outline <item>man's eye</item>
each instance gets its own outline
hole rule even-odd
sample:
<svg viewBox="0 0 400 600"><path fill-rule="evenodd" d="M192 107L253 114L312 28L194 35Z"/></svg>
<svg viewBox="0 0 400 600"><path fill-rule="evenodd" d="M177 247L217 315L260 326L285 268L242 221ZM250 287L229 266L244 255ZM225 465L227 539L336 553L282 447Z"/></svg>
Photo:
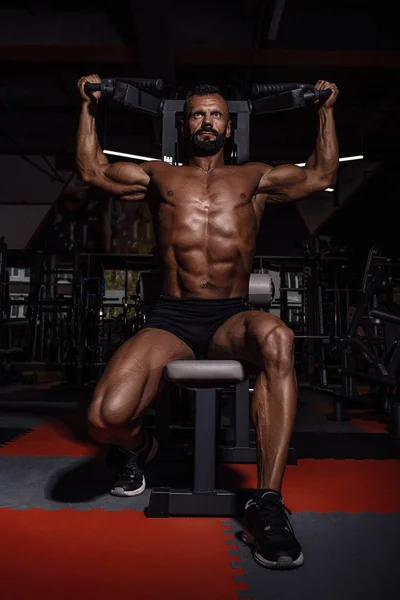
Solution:
<svg viewBox="0 0 400 600"><path fill-rule="evenodd" d="M217 111L213 113L215 117L216 116L221 116L221 113Z"/></svg>

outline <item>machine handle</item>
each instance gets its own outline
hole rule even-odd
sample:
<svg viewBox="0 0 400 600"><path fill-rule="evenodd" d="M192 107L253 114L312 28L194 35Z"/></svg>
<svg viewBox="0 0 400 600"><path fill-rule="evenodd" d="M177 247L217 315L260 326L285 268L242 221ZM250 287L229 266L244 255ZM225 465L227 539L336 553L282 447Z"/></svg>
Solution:
<svg viewBox="0 0 400 600"><path fill-rule="evenodd" d="M155 89L160 92L163 88L163 80L159 79L117 78L112 79L102 79L101 83L86 83L84 87L86 93L100 91L104 93L105 89L116 85L117 82L127 83L136 87L143 90Z"/></svg>
<svg viewBox="0 0 400 600"><path fill-rule="evenodd" d="M84 87L84 89L86 93L100 91L101 89L102 84L100 83L86 83Z"/></svg>
<svg viewBox="0 0 400 600"><path fill-rule="evenodd" d="M318 90L314 89L313 91L314 95L314 100L319 100L323 102L324 102L331 96L332 90L329 89L325 90Z"/></svg>
<svg viewBox="0 0 400 600"><path fill-rule="evenodd" d="M257 96L262 94L269 95L275 95L290 91L297 89L303 89L306 100L314 100L326 101L330 96L332 92L331 90L316 90L313 85L301 83L283 83L279 84L253 84L252 89L252 95Z"/></svg>
<svg viewBox="0 0 400 600"><path fill-rule="evenodd" d="M308 88L312 89L314 87L310 84L292 83L277 83L273 84L253 84L252 89L252 93L255 97L262 94L269 95L282 93L296 89L303 88Z"/></svg>
<svg viewBox="0 0 400 600"><path fill-rule="evenodd" d="M164 85L163 80L159 78L157 79L130 78L117 78L113 81L118 81L132 85L140 89L144 90L155 89L159 91L163 90Z"/></svg>

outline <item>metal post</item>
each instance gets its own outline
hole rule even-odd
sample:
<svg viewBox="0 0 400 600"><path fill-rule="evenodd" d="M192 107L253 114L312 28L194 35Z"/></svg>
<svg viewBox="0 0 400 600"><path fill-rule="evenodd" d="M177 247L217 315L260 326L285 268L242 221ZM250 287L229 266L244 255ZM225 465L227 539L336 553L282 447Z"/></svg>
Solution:
<svg viewBox="0 0 400 600"><path fill-rule="evenodd" d="M165 100L162 106L162 160L171 164L177 164L177 153L178 133L176 123L176 113L183 112L184 102L183 100Z"/></svg>
<svg viewBox="0 0 400 600"><path fill-rule="evenodd" d="M239 165L249 162L250 156L250 130L249 132L250 125L249 121L250 113L249 111L247 112L241 112L237 114L237 126L234 133L234 137L236 149L236 163Z"/></svg>
<svg viewBox="0 0 400 600"><path fill-rule="evenodd" d="M307 265L304 269L304 280L307 291L304 295L305 299L306 326L307 336L311 336L315 335L315 305L314 288L315 280L313 268ZM316 385L315 372L315 342L313 337L311 337L307 343L307 353L308 375L309 382L311 386Z"/></svg>
<svg viewBox="0 0 400 600"><path fill-rule="evenodd" d="M195 461L194 484L194 492L210 492L214 490L215 486L215 467L216 453L215 449L216 443L216 390L211 388L195 389L196 396L195 421L196 419L195 432Z"/></svg>
<svg viewBox="0 0 400 600"><path fill-rule="evenodd" d="M321 277L320 250L319 239L317 236L314 240L314 246L316 263L314 267L315 278L316 304L316 324L317 334L322 335L324 334L324 322ZM320 359L319 372L320 383L321 387L327 387L326 358L326 354L323 339L319 343L319 355Z"/></svg>
<svg viewBox="0 0 400 600"><path fill-rule="evenodd" d="M7 285L7 247L3 237L0 240L0 321L7 318L6 313L6 306L10 304L6 301L6 297L9 293L9 289Z"/></svg>

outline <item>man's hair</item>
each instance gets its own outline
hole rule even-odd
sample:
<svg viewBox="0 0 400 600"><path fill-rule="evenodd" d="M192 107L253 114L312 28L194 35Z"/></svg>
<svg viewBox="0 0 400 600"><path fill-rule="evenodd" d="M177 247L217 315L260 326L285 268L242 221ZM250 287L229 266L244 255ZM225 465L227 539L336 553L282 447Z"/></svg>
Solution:
<svg viewBox="0 0 400 600"><path fill-rule="evenodd" d="M184 105L184 116L186 120L188 105L189 101L192 96L204 96L218 94L224 98L224 96L221 92L219 88L213 85L207 84L201 84L191 89L187 94Z"/></svg>

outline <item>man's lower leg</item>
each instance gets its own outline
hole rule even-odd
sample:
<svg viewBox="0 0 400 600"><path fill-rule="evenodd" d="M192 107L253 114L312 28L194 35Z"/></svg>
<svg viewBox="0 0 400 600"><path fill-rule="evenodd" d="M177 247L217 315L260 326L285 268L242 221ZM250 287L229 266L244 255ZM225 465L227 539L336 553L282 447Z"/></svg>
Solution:
<svg viewBox="0 0 400 600"><path fill-rule="evenodd" d="M257 466L258 476L257 487L263 489L269 489L281 491L283 477L287 461L288 452L294 424L297 405L297 382L294 369L283 369L278 366L273 366L267 370L263 370L258 374L252 398L251 411L257 439Z"/></svg>
<svg viewBox="0 0 400 600"><path fill-rule="evenodd" d="M296 538L280 494L295 417L297 401L297 383L293 368L284 369L276 366L259 373L253 394L252 405L252 415L257 435L258 489L254 491L253 498L246 503L242 536L243 541L253 547L255 560L264 567L278 569L287 569L301 566L304 561L301 545Z"/></svg>
<svg viewBox="0 0 400 600"><path fill-rule="evenodd" d="M128 450L133 450L143 444L144 440L144 436L142 428L143 418L138 418L125 426L117 428L89 428L91 429L90 433L96 440L103 444L119 446Z"/></svg>

